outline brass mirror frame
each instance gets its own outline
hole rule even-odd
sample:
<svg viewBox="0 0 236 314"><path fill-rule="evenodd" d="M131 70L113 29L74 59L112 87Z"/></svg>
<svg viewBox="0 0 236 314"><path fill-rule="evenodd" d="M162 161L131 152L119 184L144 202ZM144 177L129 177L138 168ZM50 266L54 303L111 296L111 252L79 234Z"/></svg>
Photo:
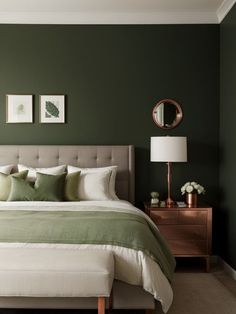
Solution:
<svg viewBox="0 0 236 314"><path fill-rule="evenodd" d="M174 128L178 126L181 122L183 118L183 111L179 103L172 99L161 99L154 107L152 113L153 120L158 127L162 129L169 130ZM167 127L160 124L158 122L156 119L156 116L157 108L163 103L166 102L170 104L173 104L176 108L176 117L172 125Z"/></svg>

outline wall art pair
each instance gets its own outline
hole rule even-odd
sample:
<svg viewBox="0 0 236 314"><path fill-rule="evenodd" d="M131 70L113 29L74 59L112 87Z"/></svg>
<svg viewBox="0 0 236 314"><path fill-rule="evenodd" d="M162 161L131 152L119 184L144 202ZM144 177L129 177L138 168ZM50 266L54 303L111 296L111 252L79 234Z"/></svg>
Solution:
<svg viewBox="0 0 236 314"><path fill-rule="evenodd" d="M33 95L6 95L6 123L33 123ZM65 123L65 95L40 95L39 98L40 109L39 110L39 119L40 123Z"/></svg>

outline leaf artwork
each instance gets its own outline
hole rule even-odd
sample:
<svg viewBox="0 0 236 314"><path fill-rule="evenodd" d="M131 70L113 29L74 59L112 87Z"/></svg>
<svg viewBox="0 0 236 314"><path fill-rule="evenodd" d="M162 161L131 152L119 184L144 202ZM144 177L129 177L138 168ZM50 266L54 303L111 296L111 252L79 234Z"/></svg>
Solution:
<svg viewBox="0 0 236 314"><path fill-rule="evenodd" d="M49 117L48 113L49 114L54 117L59 117L60 112L59 111L59 110L55 104L50 101L46 101L46 111L45 116L48 117Z"/></svg>
<svg viewBox="0 0 236 314"><path fill-rule="evenodd" d="M24 114L25 112L25 108L23 104L19 104L17 107L17 112L20 116L20 114Z"/></svg>

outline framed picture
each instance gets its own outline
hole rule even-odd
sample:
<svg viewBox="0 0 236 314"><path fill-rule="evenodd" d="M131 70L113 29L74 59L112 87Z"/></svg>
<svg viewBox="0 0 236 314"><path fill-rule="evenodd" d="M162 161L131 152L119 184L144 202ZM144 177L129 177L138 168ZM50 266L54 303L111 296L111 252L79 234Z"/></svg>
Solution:
<svg viewBox="0 0 236 314"><path fill-rule="evenodd" d="M33 95L7 95L6 98L6 122L9 123L33 123Z"/></svg>
<svg viewBox="0 0 236 314"><path fill-rule="evenodd" d="M65 123L65 95L40 95L40 123Z"/></svg>

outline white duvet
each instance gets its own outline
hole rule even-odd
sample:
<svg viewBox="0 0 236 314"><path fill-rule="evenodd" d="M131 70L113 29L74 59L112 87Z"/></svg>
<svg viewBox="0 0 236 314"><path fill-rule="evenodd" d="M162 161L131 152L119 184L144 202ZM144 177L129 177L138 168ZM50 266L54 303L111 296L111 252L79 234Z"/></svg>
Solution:
<svg viewBox="0 0 236 314"><path fill-rule="evenodd" d="M54 249L58 248L63 249L94 249L103 249L110 250L113 252L115 259L115 278L130 284L142 286L144 290L145 290L152 294L156 300L160 301L164 312L167 312L172 302L173 294L170 284L157 263L143 253L143 252L117 246L107 245L90 245L66 244L58 244L18 243L0 243L0 247L22 247L31 249L38 248L49 248ZM0 202L0 209L17 210L34 210L57 211L79 211L84 209L84 206L88 206L88 210L95 211L92 205L96 205L96 210L102 211L107 210L113 210L125 212L131 212L145 217L151 223L155 226L149 217L128 202L118 200L120 201L91 201L69 202ZM48 250L45 250L45 254L48 254Z"/></svg>

